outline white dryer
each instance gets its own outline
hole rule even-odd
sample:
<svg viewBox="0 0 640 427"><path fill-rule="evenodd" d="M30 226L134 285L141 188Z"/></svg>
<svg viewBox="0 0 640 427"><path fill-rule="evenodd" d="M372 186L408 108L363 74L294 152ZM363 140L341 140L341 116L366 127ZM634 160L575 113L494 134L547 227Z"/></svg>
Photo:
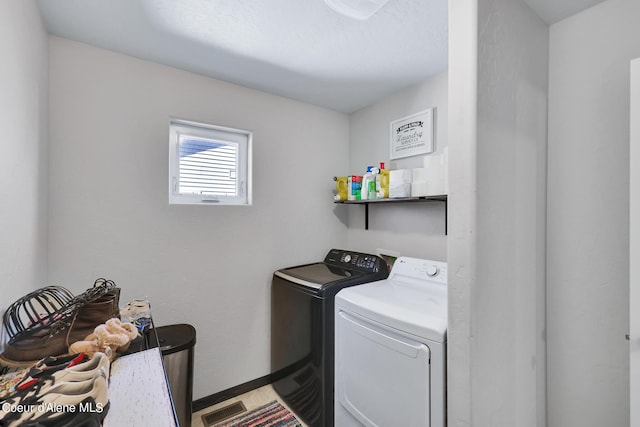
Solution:
<svg viewBox="0 0 640 427"><path fill-rule="evenodd" d="M335 306L335 427L363 426L374 427L416 426L444 427L446 423L446 341L447 319L447 263L406 257L401 257L396 260L388 279L344 289L336 295Z"/></svg>

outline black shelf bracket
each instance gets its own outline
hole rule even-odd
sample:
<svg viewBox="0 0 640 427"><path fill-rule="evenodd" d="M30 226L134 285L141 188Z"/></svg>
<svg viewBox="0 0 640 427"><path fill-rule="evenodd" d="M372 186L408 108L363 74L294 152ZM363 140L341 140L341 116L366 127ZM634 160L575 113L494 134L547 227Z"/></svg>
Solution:
<svg viewBox="0 0 640 427"><path fill-rule="evenodd" d="M365 230L368 230L369 228L369 203L366 203L365 206Z"/></svg>

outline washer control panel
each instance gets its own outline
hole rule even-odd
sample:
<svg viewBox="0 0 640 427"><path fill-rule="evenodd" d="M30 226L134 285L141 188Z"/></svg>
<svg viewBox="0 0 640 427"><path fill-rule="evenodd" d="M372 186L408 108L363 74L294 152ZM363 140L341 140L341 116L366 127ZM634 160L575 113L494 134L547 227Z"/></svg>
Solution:
<svg viewBox="0 0 640 427"><path fill-rule="evenodd" d="M332 249L327 255L324 261L325 263L355 270L375 273L379 272L381 268L387 268L383 260L377 256L373 255L350 251Z"/></svg>

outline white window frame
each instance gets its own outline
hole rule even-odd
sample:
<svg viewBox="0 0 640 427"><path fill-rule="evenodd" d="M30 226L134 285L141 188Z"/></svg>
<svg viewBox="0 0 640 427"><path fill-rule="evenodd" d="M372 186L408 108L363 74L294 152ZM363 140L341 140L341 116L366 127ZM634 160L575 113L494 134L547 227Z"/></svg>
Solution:
<svg viewBox="0 0 640 427"><path fill-rule="evenodd" d="M169 156L169 204L218 205L252 205L251 165L252 149L252 132L219 126L178 119L170 119ZM238 144L238 168L236 172L236 180L239 185L239 191L236 196L226 195L198 194L179 194L180 150L179 143L181 134L214 141Z"/></svg>

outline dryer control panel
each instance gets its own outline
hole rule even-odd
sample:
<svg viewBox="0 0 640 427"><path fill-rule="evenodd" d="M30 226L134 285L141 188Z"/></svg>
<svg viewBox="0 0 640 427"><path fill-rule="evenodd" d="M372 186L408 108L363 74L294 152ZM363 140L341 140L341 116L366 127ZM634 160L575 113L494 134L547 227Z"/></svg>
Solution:
<svg viewBox="0 0 640 427"><path fill-rule="evenodd" d="M438 261L427 260L407 257L399 257L394 264L390 274L389 279L400 276L406 278L419 280L446 285L447 283L447 263Z"/></svg>
<svg viewBox="0 0 640 427"><path fill-rule="evenodd" d="M332 249L325 258L324 262L328 264L354 270L371 273L377 273L387 269L384 260L375 255L337 249Z"/></svg>

